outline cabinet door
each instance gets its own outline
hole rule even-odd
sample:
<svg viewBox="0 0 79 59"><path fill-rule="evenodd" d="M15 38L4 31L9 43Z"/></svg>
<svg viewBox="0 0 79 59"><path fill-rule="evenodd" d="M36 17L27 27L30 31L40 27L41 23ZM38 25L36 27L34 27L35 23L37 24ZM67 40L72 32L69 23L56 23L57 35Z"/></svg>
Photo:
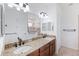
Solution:
<svg viewBox="0 0 79 59"><path fill-rule="evenodd" d="M30 56L39 56L39 49L35 51L27 55Z"/></svg>
<svg viewBox="0 0 79 59"><path fill-rule="evenodd" d="M40 48L40 56L49 56L49 43Z"/></svg>
<svg viewBox="0 0 79 59"><path fill-rule="evenodd" d="M54 55L53 54L53 48L54 47L50 46L50 56Z"/></svg>
<svg viewBox="0 0 79 59"><path fill-rule="evenodd" d="M53 55L55 55L55 49L56 51L55 47L56 48L54 43L52 47L53 51Z"/></svg>
<svg viewBox="0 0 79 59"><path fill-rule="evenodd" d="M48 48L44 51L40 52L40 56L49 56L49 48Z"/></svg>
<svg viewBox="0 0 79 59"><path fill-rule="evenodd" d="M56 49L55 44L55 40L52 40L50 43L50 56L54 55L55 53L55 47Z"/></svg>

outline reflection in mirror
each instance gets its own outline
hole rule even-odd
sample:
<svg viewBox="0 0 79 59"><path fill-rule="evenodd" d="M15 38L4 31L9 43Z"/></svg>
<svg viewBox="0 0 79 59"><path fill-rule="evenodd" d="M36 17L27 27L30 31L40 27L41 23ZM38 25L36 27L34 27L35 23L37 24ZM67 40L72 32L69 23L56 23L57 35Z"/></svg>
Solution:
<svg viewBox="0 0 79 59"><path fill-rule="evenodd" d="M51 31L51 22L47 22L49 23L42 23L42 31Z"/></svg>
<svg viewBox="0 0 79 59"><path fill-rule="evenodd" d="M53 31L54 27L52 26L54 26L51 19L48 14L49 13L44 12L40 12L39 16L41 19L41 31L42 33L47 32Z"/></svg>
<svg viewBox="0 0 79 59"><path fill-rule="evenodd" d="M28 13L28 27L27 25L28 29L28 33L33 34L38 33L40 30L40 19L38 15L32 13Z"/></svg>

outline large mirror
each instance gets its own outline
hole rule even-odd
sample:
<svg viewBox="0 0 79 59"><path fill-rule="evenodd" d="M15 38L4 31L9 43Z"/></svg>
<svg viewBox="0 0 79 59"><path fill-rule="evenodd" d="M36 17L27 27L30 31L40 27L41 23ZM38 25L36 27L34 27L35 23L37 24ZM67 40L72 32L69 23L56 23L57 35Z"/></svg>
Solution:
<svg viewBox="0 0 79 59"><path fill-rule="evenodd" d="M15 7L11 7L7 5L9 4L4 4L5 11L5 15L4 28L4 33L6 37L4 38L9 40L5 40L7 41L5 42L7 45L8 42L13 43L11 42L16 42L17 41L17 37L20 37L22 40L29 39L37 35L36 32L37 34L40 30L40 20L39 16L34 13L30 12L32 11L28 12L24 12L23 10L18 11ZM32 36L32 34L33 34L33 35Z"/></svg>
<svg viewBox="0 0 79 59"><path fill-rule="evenodd" d="M28 33L32 34L40 32L40 20L39 16L33 13L30 13L29 11L28 16L28 26L27 24L28 29Z"/></svg>

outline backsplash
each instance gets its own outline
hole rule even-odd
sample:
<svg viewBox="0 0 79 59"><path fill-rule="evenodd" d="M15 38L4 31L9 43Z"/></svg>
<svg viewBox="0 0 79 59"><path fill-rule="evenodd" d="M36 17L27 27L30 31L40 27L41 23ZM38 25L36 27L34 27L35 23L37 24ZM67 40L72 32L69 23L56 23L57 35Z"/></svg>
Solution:
<svg viewBox="0 0 79 59"><path fill-rule="evenodd" d="M36 40L42 38L43 36L44 35L41 35L37 36L30 37L26 40L21 40L25 43L24 44L30 41ZM15 43L18 44L18 41L12 42L14 41L10 42L6 44L5 45L5 49L6 49L10 48L15 47Z"/></svg>
<svg viewBox="0 0 79 59"><path fill-rule="evenodd" d="M5 44L14 43L14 42L18 42L18 38L17 40L18 35L16 34L14 35L6 35L5 38L6 39ZM37 34L19 34L21 35L19 37L23 40L29 40L33 38L33 37L37 37Z"/></svg>

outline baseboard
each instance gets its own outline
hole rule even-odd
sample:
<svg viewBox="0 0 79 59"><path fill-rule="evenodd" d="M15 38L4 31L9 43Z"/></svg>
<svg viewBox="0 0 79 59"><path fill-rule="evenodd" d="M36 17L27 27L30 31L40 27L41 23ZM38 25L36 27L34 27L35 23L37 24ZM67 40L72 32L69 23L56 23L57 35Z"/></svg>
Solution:
<svg viewBox="0 0 79 59"><path fill-rule="evenodd" d="M79 50L78 48L73 48L62 46L61 45L61 49L63 47L74 50Z"/></svg>

